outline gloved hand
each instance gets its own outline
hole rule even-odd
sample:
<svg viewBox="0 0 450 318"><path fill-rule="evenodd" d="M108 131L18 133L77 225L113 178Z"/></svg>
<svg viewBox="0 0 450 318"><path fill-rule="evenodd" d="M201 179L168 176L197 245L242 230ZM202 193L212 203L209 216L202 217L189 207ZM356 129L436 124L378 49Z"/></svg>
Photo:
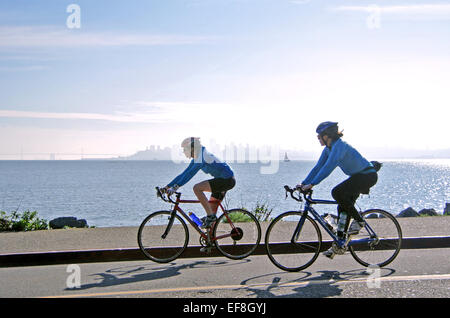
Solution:
<svg viewBox="0 0 450 318"><path fill-rule="evenodd" d="M171 187L167 186L163 188L163 191L169 196L170 196L176 192L177 187Z"/></svg>

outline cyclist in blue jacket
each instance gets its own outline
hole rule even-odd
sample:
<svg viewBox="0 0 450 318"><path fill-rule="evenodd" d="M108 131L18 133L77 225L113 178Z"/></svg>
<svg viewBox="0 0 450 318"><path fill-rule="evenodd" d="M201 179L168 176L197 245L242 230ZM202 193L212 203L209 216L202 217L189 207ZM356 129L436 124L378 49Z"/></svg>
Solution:
<svg viewBox="0 0 450 318"><path fill-rule="evenodd" d="M350 217L355 220L348 229L347 234L357 234L360 230L366 224L356 209L354 205L357 199L361 193L368 193L370 188L376 184L378 178L377 173L372 163L367 160L354 148L340 138L344 135L338 129L338 123L328 121L320 124L316 130L320 144L325 147L317 163L308 175L299 186L305 191L309 190L330 175L338 165L349 178L332 189L332 196L338 204L338 209L339 217L345 218L348 214L344 227L338 227L337 236L342 238L345 231L349 224ZM332 258L337 250L332 248L324 254Z"/></svg>
<svg viewBox="0 0 450 318"><path fill-rule="evenodd" d="M209 227L212 223L216 221L216 214L219 204L225 196L226 192L235 186L235 180L233 171L226 163L222 162L202 146L200 142L200 138L190 137L183 140L181 145L184 153L187 157L192 159L188 167L164 188L167 193L172 193L192 179L193 176L200 170L213 176L215 178L195 184L193 188L194 193L207 213L206 217L202 219L204 227ZM203 192L211 192L211 198L209 201Z"/></svg>

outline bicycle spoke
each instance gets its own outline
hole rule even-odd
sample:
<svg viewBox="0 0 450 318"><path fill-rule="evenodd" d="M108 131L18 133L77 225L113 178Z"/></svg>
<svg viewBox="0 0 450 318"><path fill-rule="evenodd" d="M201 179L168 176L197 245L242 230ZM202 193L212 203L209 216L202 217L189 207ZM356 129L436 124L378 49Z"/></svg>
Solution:
<svg viewBox="0 0 450 318"><path fill-rule="evenodd" d="M284 213L279 216L272 221L266 233L265 243L267 252L270 260L278 267L287 271L298 271L307 267L313 263L319 254L321 243L321 236L320 231L316 223L309 217L306 218L304 223L295 242L292 242L293 234L297 227L302 216L302 212L293 211Z"/></svg>
<svg viewBox="0 0 450 318"><path fill-rule="evenodd" d="M171 261L179 257L186 247L188 242L188 231L185 223L177 214L170 227L168 227L171 217L171 211L159 211L148 216L141 225L138 232L138 243L141 250L145 256L154 261L163 263Z"/></svg>
<svg viewBox="0 0 450 318"><path fill-rule="evenodd" d="M365 220L370 226L371 230L377 234L378 242L373 242L371 243L351 245L349 249L356 261L365 266L375 265L381 267L386 265L393 261L400 251L402 235L400 226L394 217L387 212L382 210L370 210L363 213L362 215ZM366 228L361 229L360 233L352 238L352 242L358 240L371 238ZM378 218L372 218L375 212Z"/></svg>
<svg viewBox="0 0 450 318"><path fill-rule="evenodd" d="M250 212L240 209L233 209L220 216L215 225L214 230L215 244L218 250L225 256L232 259L241 259L248 256L258 247L261 236L261 229L258 220Z"/></svg>

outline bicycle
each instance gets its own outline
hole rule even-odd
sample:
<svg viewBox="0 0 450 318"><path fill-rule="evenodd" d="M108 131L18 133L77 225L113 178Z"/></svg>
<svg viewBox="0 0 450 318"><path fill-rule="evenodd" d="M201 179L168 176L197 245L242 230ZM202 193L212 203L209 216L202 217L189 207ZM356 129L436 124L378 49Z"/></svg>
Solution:
<svg viewBox="0 0 450 318"><path fill-rule="evenodd" d="M189 242L189 231L185 219L200 235L199 240L200 244L205 250L209 254L214 246L222 255L235 260L242 259L252 254L259 244L261 237L261 228L259 222L254 215L243 209L237 209L225 210L221 203L217 206L223 212L212 226L203 230L186 214L180 206L180 204L192 203L200 203L200 201L194 200L181 200L181 193L175 191L176 201L172 200L170 195L166 196L160 188L156 186L157 196L166 202L174 204L172 211L165 210L152 213L144 219L138 230L138 242L140 249L147 258L159 263L166 263L174 260L182 255L186 248Z"/></svg>
<svg viewBox="0 0 450 318"><path fill-rule="evenodd" d="M282 270L294 272L302 270L313 264L321 251L326 250L327 246L322 246L322 235L318 224L320 224L331 237L338 248L339 255L348 250L355 260L360 264L366 267L371 266L383 267L392 262L397 256L401 248L402 238L402 231L398 222L392 214L380 209L370 209L360 213L366 223L357 235L349 235L345 232L345 239L338 239L335 229L311 206L315 204L338 204L334 201L312 199L312 190L305 192L300 189L292 189L285 185L286 199L289 194L296 201L303 202L302 195L306 203L303 211L291 211L285 212L278 216L270 223L265 236L265 243L267 254L272 263ZM300 194L295 194L297 190Z"/></svg>

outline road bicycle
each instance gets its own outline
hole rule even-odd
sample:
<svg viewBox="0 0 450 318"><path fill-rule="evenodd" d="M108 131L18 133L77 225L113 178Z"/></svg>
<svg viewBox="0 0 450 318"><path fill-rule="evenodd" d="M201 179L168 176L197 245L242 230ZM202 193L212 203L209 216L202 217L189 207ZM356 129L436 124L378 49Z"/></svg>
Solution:
<svg viewBox="0 0 450 318"><path fill-rule="evenodd" d="M312 265L317 258L320 252L325 250L334 243L340 253L349 252L357 262L364 266L375 266L382 267L392 262L397 256L401 248L402 238L402 231L398 222L392 214L380 209L370 209L360 213L365 222L365 226L355 235L348 235L344 231L345 239L339 239L335 230L312 206L316 204L338 204L334 201L312 199L312 190L304 192L300 189L292 189L285 185L286 199L289 194L296 201L303 202L302 195L306 203L303 210L285 212L278 216L270 223L265 236L265 245L268 256L274 265L286 271L300 271ZM322 242L322 235L318 223L331 237L333 242Z"/></svg>
<svg viewBox="0 0 450 318"><path fill-rule="evenodd" d="M140 249L147 258L159 263L166 263L174 260L182 255L186 248L189 242L189 231L187 226L185 220L200 234L199 241L203 251L209 254L214 246L223 255L231 259L242 259L252 254L259 244L261 237L261 228L258 220L253 214L243 209L234 209L226 210L220 202L218 207L223 212L209 228L203 229L192 220L180 206L180 204L197 203L201 202L197 200L181 200L181 192L175 192L176 200L172 200L171 195L167 195L158 187L156 186L157 196L166 202L174 204L171 210L165 210L152 213L144 219L138 230L138 242Z"/></svg>

